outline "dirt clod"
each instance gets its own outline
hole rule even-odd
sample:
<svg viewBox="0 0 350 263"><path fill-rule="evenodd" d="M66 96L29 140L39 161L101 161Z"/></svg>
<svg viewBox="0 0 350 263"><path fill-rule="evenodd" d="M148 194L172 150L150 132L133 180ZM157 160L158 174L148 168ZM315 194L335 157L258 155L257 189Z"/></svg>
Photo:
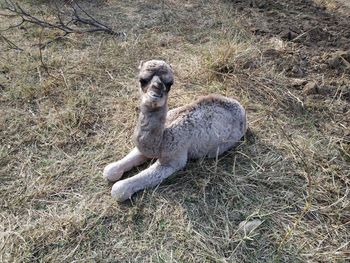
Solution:
<svg viewBox="0 0 350 263"><path fill-rule="evenodd" d="M306 83L303 89L303 94L306 95L316 94L319 93L319 89L317 83L316 83L312 81L307 83Z"/></svg>
<svg viewBox="0 0 350 263"><path fill-rule="evenodd" d="M280 35L282 39L290 41L296 38L298 35L297 33L291 30L287 29L285 29L285 31L284 29Z"/></svg>
<svg viewBox="0 0 350 263"><path fill-rule="evenodd" d="M332 68L336 69L341 67L350 68L350 51L338 51L330 55L327 61L328 65Z"/></svg>
<svg viewBox="0 0 350 263"><path fill-rule="evenodd" d="M291 79L291 86L296 87L304 86L307 82L307 80L306 79L294 78L295 79Z"/></svg>
<svg viewBox="0 0 350 263"><path fill-rule="evenodd" d="M294 65L291 71L291 76L299 78L305 76L305 74L304 70L300 67L296 65Z"/></svg>

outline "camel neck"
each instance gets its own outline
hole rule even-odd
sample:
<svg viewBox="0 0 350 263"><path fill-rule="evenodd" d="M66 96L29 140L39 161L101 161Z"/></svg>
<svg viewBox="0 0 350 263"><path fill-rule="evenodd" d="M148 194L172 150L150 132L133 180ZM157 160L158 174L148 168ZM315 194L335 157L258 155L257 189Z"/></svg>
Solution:
<svg viewBox="0 0 350 263"><path fill-rule="evenodd" d="M140 110L139 118L136 127L135 131L134 136L135 143L138 149L146 156L150 158L159 158L160 149L162 141L167 111L167 105L165 104L164 106L156 109L141 105Z"/></svg>

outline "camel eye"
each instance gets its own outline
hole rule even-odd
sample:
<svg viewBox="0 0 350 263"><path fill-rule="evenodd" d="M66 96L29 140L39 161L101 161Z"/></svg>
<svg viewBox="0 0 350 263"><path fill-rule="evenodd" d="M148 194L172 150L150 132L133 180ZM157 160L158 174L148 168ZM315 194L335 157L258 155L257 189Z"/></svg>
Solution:
<svg viewBox="0 0 350 263"><path fill-rule="evenodd" d="M139 81L142 86L144 86L148 83L148 79L140 78Z"/></svg>
<svg viewBox="0 0 350 263"><path fill-rule="evenodd" d="M168 92L173 84L173 81L169 81L171 82L166 82L165 85Z"/></svg>

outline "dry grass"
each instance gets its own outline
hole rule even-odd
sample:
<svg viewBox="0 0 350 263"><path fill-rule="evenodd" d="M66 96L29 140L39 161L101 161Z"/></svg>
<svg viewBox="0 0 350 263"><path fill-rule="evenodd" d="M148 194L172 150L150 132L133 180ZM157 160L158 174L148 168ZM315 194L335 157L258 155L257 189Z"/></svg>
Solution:
<svg viewBox="0 0 350 263"><path fill-rule="evenodd" d="M301 90L292 86L289 76L281 69L273 52L275 48L268 39L256 40L245 28L244 19L229 1L111 1L84 2L84 7L97 17L129 33L126 41L101 34L71 35L68 39L50 45L40 53L36 45L56 33L30 26L2 33L25 50L21 52L8 49L6 43L1 42L0 62L0 209L0 262L346 262L350 259L349 156L349 101L346 96L350 82L346 74L336 79L324 79L325 83L333 83L333 94L303 96ZM198 96L214 92L239 98L248 111L251 132L244 143L215 160L197 160L156 188L140 192L130 201L120 205L110 198L110 186L102 178L101 171L106 164L123 156L132 148L131 135L135 124L138 95L134 78L139 60L162 58L174 65L176 82L171 94L170 107L186 104ZM264 222L249 234L238 230L240 221L258 219ZM33 3L26 6L50 19L47 1L41 1L40 5ZM2 28L14 23L14 19L0 16ZM130 171L127 176L135 175L142 167Z"/></svg>
<svg viewBox="0 0 350 263"><path fill-rule="evenodd" d="M335 10L343 14L349 14L349 12L350 2L346 0L312 0L315 2L318 4L319 4L330 10L335 11Z"/></svg>

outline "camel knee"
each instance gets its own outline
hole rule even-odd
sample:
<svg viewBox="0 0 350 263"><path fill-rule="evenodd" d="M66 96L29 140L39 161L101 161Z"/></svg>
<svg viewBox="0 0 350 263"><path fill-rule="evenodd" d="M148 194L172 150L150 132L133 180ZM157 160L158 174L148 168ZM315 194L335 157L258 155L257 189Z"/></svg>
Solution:
<svg viewBox="0 0 350 263"><path fill-rule="evenodd" d="M123 168L120 164L119 162L115 162L110 164L105 167L103 173L103 177L107 180L113 182L119 180L122 176L124 172Z"/></svg>

